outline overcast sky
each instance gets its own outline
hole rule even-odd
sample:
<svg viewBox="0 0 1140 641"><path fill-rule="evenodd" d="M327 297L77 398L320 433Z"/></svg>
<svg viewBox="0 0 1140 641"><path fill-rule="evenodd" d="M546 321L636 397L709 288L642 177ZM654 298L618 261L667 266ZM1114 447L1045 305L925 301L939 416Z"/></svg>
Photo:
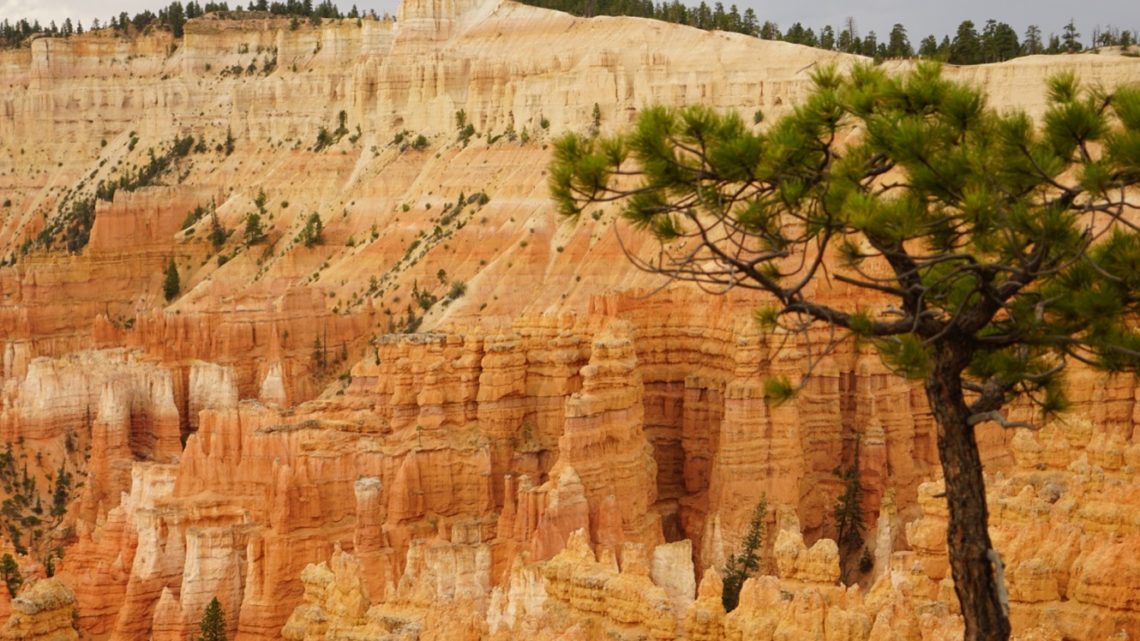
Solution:
<svg viewBox="0 0 1140 641"><path fill-rule="evenodd" d="M817 30L826 23L840 27L847 16L853 16L861 36L874 29L882 41L894 23L903 23L914 45L927 34L952 35L962 20L972 19L980 28L987 18L1010 23L1020 35L1029 24L1037 24L1044 34L1057 33L1072 17L1086 44L1094 27L1109 25L1132 30L1140 29L1140 0L1083 0L1079 2L1043 2L1032 0L1005 0L1001 2L978 0L942 0L938 2L898 0L801 0L763 3L756 0L739 0L738 5L741 11L750 6L755 10L760 20L773 20L783 29L798 21ZM163 0L0 0L0 20L26 18L61 23L64 18L80 19L86 27L96 17L103 21L123 10L134 14L146 8L156 12L164 4ZM346 11L354 2L362 9L374 9L379 13L386 11L394 14L398 0L348 0L336 3Z"/></svg>

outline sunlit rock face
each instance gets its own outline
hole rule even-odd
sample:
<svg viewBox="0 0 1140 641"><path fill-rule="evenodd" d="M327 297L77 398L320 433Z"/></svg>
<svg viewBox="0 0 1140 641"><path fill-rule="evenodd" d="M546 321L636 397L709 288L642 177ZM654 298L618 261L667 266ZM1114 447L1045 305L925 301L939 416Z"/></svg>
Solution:
<svg viewBox="0 0 1140 641"><path fill-rule="evenodd" d="M656 247L603 205L572 223L559 220L546 196L550 143L563 132L588 130L617 131L645 104L700 104L773 118L789 111L811 91L811 68L858 63L857 57L638 19L578 18L508 2L407 0L394 20L303 22L264 16L191 20L180 42L160 31L130 39L97 32L0 53L0 405L0 431L33 489L13 488L49 513L60 468L76 479L61 500L66 513L23 535L33 549L15 556L28 581L16 600L0 589L1 639L190 639L215 596L225 611L228 638L246 640L453 639L951 639L962 632L945 556L945 520L931 415L920 388L891 374L870 350L843 341L822 359L813 348L830 337L763 335L749 318L759 299L741 292L715 297L634 269L625 252L651 257ZM1002 557L1016 639L1140 638L1140 540L1136 385L1130 380L1073 372L1074 416L1034 432L979 431L989 476L992 536ZM994 107L1044 113L1046 77L1066 69L1105 87L1140 79L1140 60L1106 54L1044 57L945 71L986 89ZM195 143L152 180L94 202L88 242L78 251L27 243L100 184L129 179L187 134ZM864 491L866 558L840 559L832 510L843 486L832 470L851 461L857 444ZM762 497L768 502L759 573L744 583L737 610L723 611L723 572ZM800 377L811 372L795 400L777 406L765 399L763 381L772 376ZM816 292L832 302L874 304L836 281ZM173 261L180 289L168 302L163 281ZM323 223L320 242L303 242L312 213ZM259 216L262 234L247 233L251 213ZM851 588L837 579L860 565ZM477 132L463 142L460 121Z"/></svg>

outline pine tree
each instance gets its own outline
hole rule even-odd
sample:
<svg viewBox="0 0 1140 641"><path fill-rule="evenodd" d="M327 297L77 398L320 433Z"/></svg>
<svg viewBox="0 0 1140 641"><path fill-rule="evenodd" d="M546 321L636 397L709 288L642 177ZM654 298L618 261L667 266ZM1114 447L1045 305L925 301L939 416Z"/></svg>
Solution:
<svg viewBox="0 0 1140 641"><path fill-rule="evenodd" d="M180 277L173 257L168 263L163 284L163 291L166 302L170 302L181 293Z"/></svg>
<svg viewBox="0 0 1140 641"><path fill-rule="evenodd" d="M9 553L5 553L0 559L0 577L4 582L11 597L15 597L23 583L23 579L18 565L13 556Z"/></svg>
<svg viewBox="0 0 1140 641"><path fill-rule="evenodd" d="M1079 52L1083 49L1080 40L1080 34L1076 29L1074 21L1072 19L1064 26L1061 38L1061 44L1065 52L1072 53Z"/></svg>
<svg viewBox="0 0 1140 641"><path fill-rule="evenodd" d="M836 39L834 29L832 26L828 25L822 28L820 34L820 48L827 50L834 50L836 45Z"/></svg>
<svg viewBox="0 0 1140 641"><path fill-rule="evenodd" d="M749 7L745 11L743 15L741 30L742 33L753 36L757 36L759 31L759 23L758 18L753 8Z"/></svg>
<svg viewBox="0 0 1140 641"><path fill-rule="evenodd" d="M181 3L177 0L170 4L167 10L167 21L172 33L175 38L182 38L184 34L184 27L186 20L185 12Z"/></svg>
<svg viewBox="0 0 1140 641"><path fill-rule="evenodd" d="M705 107L645 109L631 132L598 141L568 134L556 143L550 186L562 214L573 218L596 201L621 202L629 225L659 241L650 251L626 255L641 269L698 285L706 291L743 287L761 292L768 302L754 313L757 324L797 341L825 342L807 353L827 354L836 344L814 332L835 331L874 347L887 367L922 384L934 421L949 513L947 541L950 569L964 619L966 641L1005 641L1010 632L1000 561L988 532L984 476L974 430L985 422L1012 429L1033 424L1009 419L1002 410L1017 398L1037 406L1038 424L1067 408L1065 373L1073 362L1117 374L1140 372L1140 271L1140 236L1126 195L1140 183L1140 88L1128 86L1111 91L1084 89L1070 73L1049 80L1047 110L1040 126L1023 113L996 112L976 89L943 78L938 64L924 63L896 77L875 66L856 66L847 77L828 67L813 74L818 89L789 114L759 133L738 114L721 114ZM791 400L803 383L776 376L762 385L769 404ZM831 282L862 291L862 296L834 297ZM807 357L807 378L820 357Z"/></svg>
<svg viewBox="0 0 1140 641"><path fill-rule="evenodd" d="M951 44L948 61L953 64L965 65L981 63L981 46L975 26L972 21L966 20L959 25L955 38Z"/></svg>
<svg viewBox="0 0 1140 641"><path fill-rule="evenodd" d="M318 213L313 211L306 220L305 225L295 238L295 241L307 247L312 247L323 243L323 224Z"/></svg>
<svg viewBox="0 0 1140 641"><path fill-rule="evenodd" d="M62 517L66 512L71 491L72 475L67 471L65 462L61 462L60 467L57 473L53 495L51 514L56 517Z"/></svg>
<svg viewBox="0 0 1140 641"><path fill-rule="evenodd" d="M205 609L200 625L200 634L197 641L227 641L225 629L225 617L218 599L214 597Z"/></svg>
<svg viewBox="0 0 1140 641"><path fill-rule="evenodd" d="M1041 29L1036 25L1029 25L1026 30L1022 44L1022 53L1025 55L1036 55L1044 53L1045 48L1042 39Z"/></svg>
<svg viewBox="0 0 1140 641"><path fill-rule="evenodd" d="M837 498L833 511L837 533L837 543L840 551L842 579L848 581L847 571L850 564L847 559L861 550L864 542L865 525L862 508L863 490L860 475L860 440L856 438L851 464L845 468L837 466L832 473L843 482L843 493Z"/></svg>
<svg viewBox="0 0 1140 641"><path fill-rule="evenodd" d="M216 213L216 209L211 207L211 226L208 238L215 250L219 250L225 243L229 236L229 232L222 225Z"/></svg>
<svg viewBox="0 0 1140 641"><path fill-rule="evenodd" d="M727 613L733 611L739 603L739 595L745 580L758 571L760 559L758 553L763 540L767 506L766 497L762 497L755 507L750 521L749 528L741 544L741 552L731 554L723 571L722 584L722 603Z"/></svg>
<svg viewBox="0 0 1140 641"><path fill-rule="evenodd" d="M889 34L886 55L893 58L908 58L913 56L914 52L905 28L902 24L896 22L893 26Z"/></svg>
<svg viewBox="0 0 1140 641"><path fill-rule="evenodd" d="M260 213L255 212L250 212L246 218L244 233L244 238L247 245L253 245L262 241L265 237L265 232Z"/></svg>
<svg viewBox="0 0 1140 641"><path fill-rule="evenodd" d="M937 59L939 56L939 49L937 41L934 35L931 34L921 40L918 55L924 58L931 59Z"/></svg>

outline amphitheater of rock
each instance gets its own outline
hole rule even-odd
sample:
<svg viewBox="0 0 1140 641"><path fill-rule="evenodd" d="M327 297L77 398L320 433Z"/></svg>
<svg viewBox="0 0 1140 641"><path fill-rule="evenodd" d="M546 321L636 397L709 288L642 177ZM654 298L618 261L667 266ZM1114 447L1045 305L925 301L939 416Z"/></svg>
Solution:
<svg viewBox="0 0 1140 641"><path fill-rule="evenodd" d="M29 480L3 494L50 503L60 468L75 476L64 517L40 518L20 542L26 586L13 600L0 590L1 639L184 640L193 638L206 603L220 599L231 640L443 639L940 640L962 634L945 556L945 517L930 412L918 387L890 374L872 352L847 343L820 364L795 402L771 407L763 397L764 376L802 374L807 354L757 330L748 319L757 300L741 293L712 298L631 268L621 251L653 251L604 206L573 225L558 219L546 195L550 142L563 131L587 131L597 104L604 132L624 127L642 105L695 103L772 116L789 111L809 90L813 66L857 64L855 56L632 18L580 19L503 0L404 0L396 19L328 21L318 27L260 14L193 19L178 42L162 31L130 39L96 32L0 52L0 349L0 432ZM1073 415L1033 432L982 431L994 538L1005 562L1015 639L1140 639L1140 394L1133 380L1078 373L1072 379ZM1140 80L1140 58L1108 54L1040 57L945 72L986 89L994 106L1043 113L1045 78L1062 70L1107 87ZM71 204L137 168L187 133L203 143L150 184L96 203L89 243L76 254L30 242ZM868 557L856 585L843 586L831 512L842 485L833 472L859 441ZM761 575L745 583L738 609L724 614L719 571L740 542L760 496L770 504ZM297 236L313 212L323 221L323 241L307 247ZM180 273L181 295L167 304L161 282L171 259ZM247 244L241 228L259 210L267 237ZM477 133L464 142L454 126L460 109ZM317 133L336 130L342 112L346 127L322 148ZM823 294L838 300L856 295L838 285ZM6 529L4 551L18 551Z"/></svg>

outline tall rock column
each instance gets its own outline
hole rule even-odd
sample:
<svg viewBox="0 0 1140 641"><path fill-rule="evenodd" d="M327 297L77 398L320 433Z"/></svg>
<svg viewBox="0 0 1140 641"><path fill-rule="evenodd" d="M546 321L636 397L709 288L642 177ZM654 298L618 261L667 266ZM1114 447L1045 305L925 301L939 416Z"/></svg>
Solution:
<svg viewBox="0 0 1140 641"><path fill-rule="evenodd" d="M550 473L551 479L560 479L565 468L572 468L580 480L589 505L592 539L597 543L612 546L616 553L623 541L639 542L651 547L663 542L660 517L653 509L657 494L656 467L652 447L644 432L643 386L632 342L633 325L624 321L613 321L595 338L589 364L582 368L582 390L567 401L565 431L559 442L559 459Z"/></svg>
<svg viewBox="0 0 1140 641"><path fill-rule="evenodd" d="M369 592L377 598L384 598L386 586L393 579L393 569L390 565L389 558L385 551L388 546L383 526L387 518L386 506L382 498L382 483L379 477L364 477L357 480L354 485L356 501L356 526L353 539L354 554L364 569L363 577Z"/></svg>

